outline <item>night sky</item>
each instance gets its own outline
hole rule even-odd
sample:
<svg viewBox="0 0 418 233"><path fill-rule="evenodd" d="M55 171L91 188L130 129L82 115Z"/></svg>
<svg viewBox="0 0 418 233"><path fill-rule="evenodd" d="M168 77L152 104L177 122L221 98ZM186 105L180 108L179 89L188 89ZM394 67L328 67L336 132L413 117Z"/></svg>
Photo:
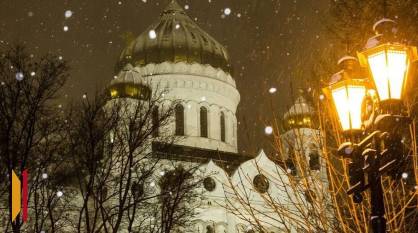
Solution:
<svg viewBox="0 0 418 233"><path fill-rule="evenodd" d="M309 82L305 81L315 56L321 51L321 43L325 45L322 18L326 11L329 0L178 0L179 4L185 7L188 15L197 21L199 25L227 48L229 52L234 71L234 77L241 95L241 102L238 109L239 129L239 146L241 152L253 154L263 147L269 148L269 136L264 135L264 127L270 124L273 114L280 116L288 108L293 95L291 90L300 87L309 88ZM120 53L126 44L122 36L130 32L137 36L153 23L170 0L68 0L64 1L54 0L2 0L0 4L0 46L9 43L24 42L35 56L50 52L61 55L71 65L71 76L64 91L67 100L77 100L84 92L91 93L111 81L114 75L114 67ZM273 94L269 93L271 87L277 88L277 92ZM231 9L230 15L225 15L225 8Z"/></svg>

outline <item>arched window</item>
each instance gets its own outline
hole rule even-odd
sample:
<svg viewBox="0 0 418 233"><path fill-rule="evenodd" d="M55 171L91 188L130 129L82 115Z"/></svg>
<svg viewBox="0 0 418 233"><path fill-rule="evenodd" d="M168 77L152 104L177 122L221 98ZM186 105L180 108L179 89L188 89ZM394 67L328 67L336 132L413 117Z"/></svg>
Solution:
<svg viewBox="0 0 418 233"><path fill-rule="evenodd" d="M222 112L221 111L220 122L221 137L221 141L225 142L226 138L225 131L225 114Z"/></svg>
<svg viewBox="0 0 418 233"><path fill-rule="evenodd" d="M201 137L208 137L208 112L206 108L205 107L201 107L200 110L200 133Z"/></svg>
<svg viewBox="0 0 418 233"><path fill-rule="evenodd" d="M320 170L320 160L318 151L312 151L309 155L309 165L311 170Z"/></svg>
<svg viewBox="0 0 418 233"><path fill-rule="evenodd" d="M182 136L185 134L184 129L184 109L183 105L179 104L175 106L175 135Z"/></svg>
<svg viewBox="0 0 418 233"><path fill-rule="evenodd" d="M291 158L287 158L285 162L287 167L287 172L294 176L298 175L297 174L296 166L295 165L292 159Z"/></svg>
<svg viewBox="0 0 418 233"><path fill-rule="evenodd" d="M206 225L206 233L214 233L215 232L213 227L208 225L207 227Z"/></svg>
<svg viewBox="0 0 418 233"><path fill-rule="evenodd" d="M153 132L152 133L153 137L158 137L159 135L159 126L160 128L159 112L158 107L154 107L152 113L152 118L153 130L152 128Z"/></svg>

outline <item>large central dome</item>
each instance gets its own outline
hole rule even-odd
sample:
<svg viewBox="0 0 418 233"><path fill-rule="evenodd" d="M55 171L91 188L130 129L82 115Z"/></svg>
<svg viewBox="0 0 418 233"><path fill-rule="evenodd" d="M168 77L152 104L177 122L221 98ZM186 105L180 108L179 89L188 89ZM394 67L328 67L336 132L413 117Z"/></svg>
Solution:
<svg viewBox="0 0 418 233"><path fill-rule="evenodd" d="M219 68L226 72L230 73L231 69L227 52L223 46L198 26L193 20L188 17L184 11L175 0L173 0L162 13L160 19L139 36L124 49L120 57L117 67L118 71L122 69L128 62L134 66L142 66L153 63L158 64L164 62L171 62L175 63L179 62L208 64L215 68Z"/></svg>

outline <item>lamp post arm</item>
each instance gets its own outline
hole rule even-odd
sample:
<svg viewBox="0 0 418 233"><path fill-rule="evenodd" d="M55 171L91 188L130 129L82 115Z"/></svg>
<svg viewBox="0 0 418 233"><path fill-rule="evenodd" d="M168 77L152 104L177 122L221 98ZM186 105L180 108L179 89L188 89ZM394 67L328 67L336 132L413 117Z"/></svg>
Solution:
<svg viewBox="0 0 418 233"><path fill-rule="evenodd" d="M370 134L364 139L361 142L357 144L357 146L359 149L363 149L375 139L377 138L375 137L380 137L381 131L375 130L377 131L375 131Z"/></svg>

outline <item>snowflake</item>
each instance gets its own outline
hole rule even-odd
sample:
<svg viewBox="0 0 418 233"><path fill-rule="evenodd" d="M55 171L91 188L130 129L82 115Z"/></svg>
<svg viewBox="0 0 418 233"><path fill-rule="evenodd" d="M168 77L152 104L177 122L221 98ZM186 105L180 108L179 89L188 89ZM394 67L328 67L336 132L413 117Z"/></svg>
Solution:
<svg viewBox="0 0 418 233"><path fill-rule="evenodd" d="M16 72L15 78L16 76L16 80L21 81L24 79L24 74L22 72L18 72L17 74Z"/></svg>
<svg viewBox="0 0 418 233"><path fill-rule="evenodd" d="M231 9L229 8L225 8L224 11L225 16L226 15L230 15L231 13Z"/></svg>
<svg viewBox="0 0 418 233"><path fill-rule="evenodd" d="M148 34L150 39L155 39L157 36L155 30L150 30Z"/></svg>
<svg viewBox="0 0 418 233"><path fill-rule="evenodd" d="M59 191L56 193L57 197L62 197L63 196L63 192L61 191Z"/></svg>
<svg viewBox="0 0 418 233"><path fill-rule="evenodd" d="M73 12L70 10L66 10L64 14L65 18L70 18L72 16Z"/></svg>
<svg viewBox="0 0 418 233"><path fill-rule="evenodd" d="M267 126L266 128L265 126L265 134L270 135L273 133L273 128L271 126Z"/></svg>

